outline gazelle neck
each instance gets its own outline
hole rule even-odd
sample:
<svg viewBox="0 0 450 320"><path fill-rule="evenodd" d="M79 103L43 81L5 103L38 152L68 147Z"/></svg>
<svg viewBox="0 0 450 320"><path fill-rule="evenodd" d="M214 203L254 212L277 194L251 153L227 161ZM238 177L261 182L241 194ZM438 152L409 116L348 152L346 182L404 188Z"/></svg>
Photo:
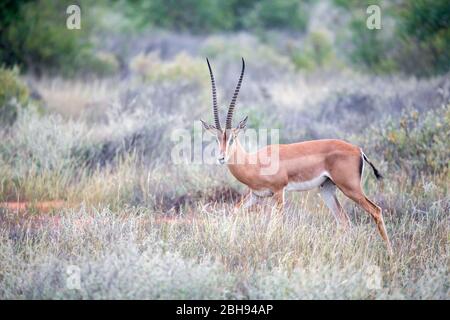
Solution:
<svg viewBox="0 0 450 320"><path fill-rule="evenodd" d="M237 137L232 147L231 153L227 164L230 171L236 179L243 183L248 185L253 177L254 172L250 156L243 147L240 142Z"/></svg>
<svg viewBox="0 0 450 320"><path fill-rule="evenodd" d="M229 160L228 162L229 166L240 166L244 165L248 163L248 154L242 145L237 137L236 137L235 141L232 146L232 150L230 152Z"/></svg>

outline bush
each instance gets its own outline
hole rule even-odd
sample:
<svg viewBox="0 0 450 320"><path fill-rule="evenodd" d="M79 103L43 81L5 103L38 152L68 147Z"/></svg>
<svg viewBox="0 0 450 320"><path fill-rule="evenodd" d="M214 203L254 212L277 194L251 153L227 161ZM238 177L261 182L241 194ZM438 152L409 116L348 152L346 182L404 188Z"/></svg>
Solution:
<svg viewBox="0 0 450 320"><path fill-rule="evenodd" d="M253 29L257 28L262 29L282 29L305 30L308 21L306 12L304 2L296 0L284 0L274 1L268 0L270 1L264 1L256 2L253 7L242 19L242 25L248 29Z"/></svg>
<svg viewBox="0 0 450 320"><path fill-rule="evenodd" d="M9 69L2 67L0 69L0 125L12 124L16 120L17 116L17 106L26 104L29 98L29 94L27 86L19 79L18 75L19 73L17 68Z"/></svg>
<svg viewBox="0 0 450 320"><path fill-rule="evenodd" d="M125 10L134 21L140 26L150 25L170 30L181 31L187 30L196 33L205 33L217 31L249 29L281 29L304 30L307 23L307 16L304 4L309 1L287 0L274 1L270 0L220 1L216 0L210 1L202 0L176 1L156 0L148 1L140 0L123 4Z"/></svg>
<svg viewBox="0 0 450 320"><path fill-rule="evenodd" d="M351 23L350 28L352 35L353 49L350 55L352 61L358 65L366 66L368 68L373 72L387 72L394 71L396 64L390 57L388 53L393 44L391 39L386 39L386 33L376 30L367 30L365 19L355 18Z"/></svg>
<svg viewBox="0 0 450 320"><path fill-rule="evenodd" d="M164 80L173 81L184 79L191 81L195 80L199 82L203 82L206 84L209 79L203 76L205 69L205 62L198 58L194 58L183 52L174 57L174 59L170 61L165 61L161 60L158 53L153 52L148 54L139 54L132 59L130 63L130 69L141 77L146 80L159 82Z"/></svg>
<svg viewBox="0 0 450 320"><path fill-rule="evenodd" d="M266 77L268 73L277 72L282 71L290 71L295 68L289 57L281 53L276 46L268 44L257 37L244 33L233 36L225 35L209 36L200 50L201 55L217 60L221 60L234 64L243 57L246 59L246 64L251 66L253 72L257 69L263 70Z"/></svg>
<svg viewBox="0 0 450 320"><path fill-rule="evenodd" d="M450 7L447 0L420 0L418 1L407 1L398 9L399 23L398 33L399 37L405 39L398 53L397 62L410 73L417 75L425 75L442 74L450 70Z"/></svg>
<svg viewBox="0 0 450 320"><path fill-rule="evenodd" d="M186 1L162 0L145 1L141 0L134 2L127 2L124 4L125 10L136 23L140 27L150 25L172 30L179 31L188 30L197 33L208 30L225 30L230 29L233 25L233 18L226 2L215 0L211 1L205 0L190 0Z"/></svg>
<svg viewBox="0 0 450 320"><path fill-rule="evenodd" d="M32 105L27 109L21 111L14 126L14 130L4 139L1 150L1 155L3 160L15 167L15 171L21 175L30 170L35 169L39 172L46 170L53 171L61 171L81 164L73 156L72 149L81 144L85 144L89 141L88 136L88 131L83 124L71 121L67 122L59 115L52 114L41 117Z"/></svg>
<svg viewBox="0 0 450 320"><path fill-rule="evenodd" d="M8 66L18 65L27 71L40 75L44 73L60 73L66 76L71 76L81 73L91 73L99 68L102 73L107 67L105 61L95 56L89 39L90 31L90 16L82 10L82 30L70 30L66 28L66 9L73 1L40 0L36 1L25 1L20 4L9 4L5 6L12 22L0 24L1 31L0 36L0 60Z"/></svg>
<svg viewBox="0 0 450 320"><path fill-rule="evenodd" d="M450 70L450 7L447 0L439 0L399 1L392 3L377 1L373 2L367 1L360 2L352 1L335 0L335 4L344 8L346 12L351 12L351 17L349 25L350 36L341 47L351 47L349 54L352 62L359 66L367 67L370 71L381 72L387 72L400 71L418 76L430 76L436 74L444 74ZM367 15L364 10L371 4L378 4L381 8L382 30L369 30L366 26Z"/></svg>
<svg viewBox="0 0 450 320"><path fill-rule="evenodd" d="M322 68L331 65L336 59L335 53L332 44L330 40L325 33L317 31L311 33L306 40L304 44L302 44L302 49L298 48L292 48L290 53L291 59L297 69L304 69L309 70L317 68Z"/></svg>
<svg viewBox="0 0 450 320"><path fill-rule="evenodd" d="M375 129L371 134L372 144L368 143L375 152L375 154L380 154L392 167L406 170L413 180L422 173L439 174L447 174L450 163L450 145L448 137L450 136L450 104L439 109L430 111L426 115L421 115L416 111L405 112L400 121L396 122L390 120L386 124Z"/></svg>
<svg viewBox="0 0 450 320"><path fill-rule="evenodd" d="M434 1L428 0L421 0L417 1L405 1L401 5L393 6L391 10L391 14L396 20L396 29L389 44L392 58L398 68L406 73L418 76L430 76L438 74L444 74L450 70L450 8L447 1L443 0Z"/></svg>
<svg viewBox="0 0 450 320"><path fill-rule="evenodd" d="M119 70L120 64L117 58L114 54L107 52L100 51L95 54L92 61L91 66L92 71L100 76L105 76L112 75L116 74Z"/></svg>

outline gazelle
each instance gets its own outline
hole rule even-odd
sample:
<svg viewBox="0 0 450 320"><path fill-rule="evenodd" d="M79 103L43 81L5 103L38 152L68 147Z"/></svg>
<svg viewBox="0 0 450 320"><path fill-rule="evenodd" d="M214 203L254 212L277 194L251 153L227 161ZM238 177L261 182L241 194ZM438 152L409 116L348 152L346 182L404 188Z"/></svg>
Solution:
<svg viewBox="0 0 450 320"><path fill-rule="evenodd" d="M339 202L336 195L336 187L370 214L376 223L380 234L386 243L388 250L392 253L391 245L386 230L381 208L365 196L361 186L361 180L365 161L371 166L377 179L382 179L381 175L363 152L361 148L341 140L332 139L308 141L290 144L283 144L269 145L254 153L247 153L238 140L238 133L245 129L248 117L244 118L236 127L232 128L232 120L236 102L243 79L246 64L242 58L242 70L235 91L228 109L225 129L222 129L219 118L215 82L213 73L208 58L207 60L211 80L214 121L214 125L207 124L202 120L203 128L217 138L219 150L218 163L227 165L233 176L242 183L248 186L251 191L241 203L246 208L251 207L264 197L273 197L279 206L283 209L285 191L304 191L319 188L321 196L327 206L333 214L338 224L348 228L350 224L348 216ZM275 161L277 169L270 174L264 171L268 165L272 165ZM261 160L266 158L269 154L270 164Z"/></svg>

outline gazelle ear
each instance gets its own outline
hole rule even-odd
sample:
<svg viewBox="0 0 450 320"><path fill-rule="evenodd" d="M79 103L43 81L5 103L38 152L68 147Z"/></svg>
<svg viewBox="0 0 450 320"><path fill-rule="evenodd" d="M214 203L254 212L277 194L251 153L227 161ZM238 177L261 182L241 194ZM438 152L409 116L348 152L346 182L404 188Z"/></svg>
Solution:
<svg viewBox="0 0 450 320"><path fill-rule="evenodd" d="M244 130L245 129L247 124L248 116L247 116L242 120L241 120L236 128L236 129L240 130Z"/></svg>
<svg viewBox="0 0 450 320"><path fill-rule="evenodd" d="M218 134L220 130L219 130L213 125L211 125L200 119L200 120L202 123L204 129L214 135L216 135Z"/></svg>
<svg viewBox="0 0 450 320"><path fill-rule="evenodd" d="M206 123L206 122L201 119L200 120L204 129L206 130L210 130L212 126Z"/></svg>

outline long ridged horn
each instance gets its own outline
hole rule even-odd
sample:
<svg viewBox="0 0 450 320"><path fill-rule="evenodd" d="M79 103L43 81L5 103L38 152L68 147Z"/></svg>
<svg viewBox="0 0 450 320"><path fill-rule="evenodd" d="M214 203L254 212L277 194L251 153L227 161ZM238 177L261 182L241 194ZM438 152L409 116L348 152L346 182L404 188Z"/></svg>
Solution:
<svg viewBox="0 0 450 320"><path fill-rule="evenodd" d="M213 108L214 118L216 129L222 130L221 129L219 118L217 101L216 90L215 82L213 74L208 58L206 58L210 74L212 88Z"/></svg>
<svg viewBox="0 0 450 320"><path fill-rule="evenodd" d="M243 57L242 60L242 68L239 80L238 81L233 97L228 110L226 122L226 129L231 129L232 125L232 122L233 114L236 102L239 92L243 78L244 73L245 69L245 63Z"/></svg>

